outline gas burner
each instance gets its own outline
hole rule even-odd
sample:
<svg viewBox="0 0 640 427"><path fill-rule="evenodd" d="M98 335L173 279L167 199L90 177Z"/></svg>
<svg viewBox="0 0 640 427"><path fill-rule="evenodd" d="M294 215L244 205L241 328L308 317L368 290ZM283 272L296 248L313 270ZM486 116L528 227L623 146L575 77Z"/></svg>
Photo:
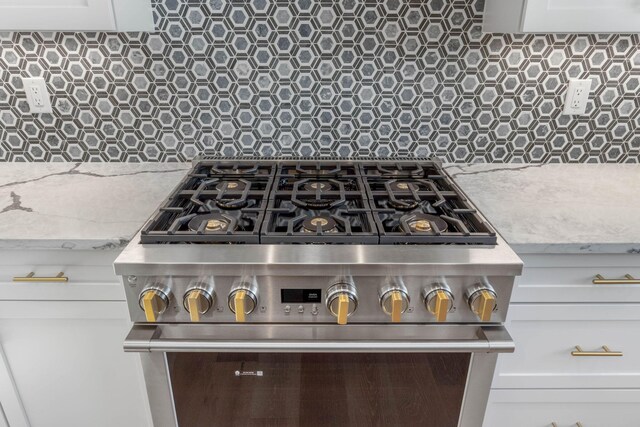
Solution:
<svg viewBox="0 0 640 427"><path fill-rule="evenodd" d="M234 181L236 180L232 181L223 181L217 184L215 188L219 191L242 191L244 190L246 186L244 182L240 181ZM225 187L226 184L226 189Z"/></svg>
<svg viewBox="0 0 640 427"><path fill-rule="evenodd" d="M208 233L225 233L237 230L237 222L234 218L218 213L211 213L209 214L197 215L190 220L188 224L188 228L193 231L201 233L203 232Z"/></svg>
<svg viewBox="0 0 640 427"><path fill-rule="evenodd" d="M411 213L401 217L399 221L399 229L407 233L416 234L426 233L433 234L438 234L447 230L448 227L447 222L438 216L420 213Z"/></svg>
<svg viewBox="0 0 640 427"><path fill-rule="evenodd" d="M324 233L334 233L338 232L337 225L335 220L328 216L323 215L319 215L313 217L307 218L303 221L302 226L302 232L309 233L315 233L319 232Z"/></svg>
<svg viewBox="0 0 640 427"><path fill-rule="evenodd" d="M328 182L324 181L316 181L314 182L308 182L302 187L307 191L320 191L321 193L326 192L333 190L333 186Z"/></svg>
<svg viewBox="0 0 640 427"><path fill-rule="evenodd" d="M315 180L305 179L303 180L295 181L291 198L291 202L300 208L316 210L323 209L335 208L345 204L346 200L344 183L336 180L319 181Z"/></svg>
<svg viewBox="0 0 640 427"><path fill-rule="evenodd" d="M216 163L211 168L211 172L215 174L223 174L246 175L252 175L258 173L258 164L228 163Z"/></svg>

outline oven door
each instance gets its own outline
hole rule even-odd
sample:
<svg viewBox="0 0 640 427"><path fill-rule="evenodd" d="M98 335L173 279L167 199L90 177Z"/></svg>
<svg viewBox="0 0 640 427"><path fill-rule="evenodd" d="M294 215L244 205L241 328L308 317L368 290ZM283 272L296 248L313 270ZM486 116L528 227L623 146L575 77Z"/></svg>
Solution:
<svg viewBox="0 0 640 427"><path fill-rule="evenodd" d="M192 325L135 325L124 344L125 351L140 352L155 427L242 426L365 426L420 425L424 427L476 427L482 424L498 352L513 352L515 346L503 326L443 325L284 325L278 324Z"/></svg>

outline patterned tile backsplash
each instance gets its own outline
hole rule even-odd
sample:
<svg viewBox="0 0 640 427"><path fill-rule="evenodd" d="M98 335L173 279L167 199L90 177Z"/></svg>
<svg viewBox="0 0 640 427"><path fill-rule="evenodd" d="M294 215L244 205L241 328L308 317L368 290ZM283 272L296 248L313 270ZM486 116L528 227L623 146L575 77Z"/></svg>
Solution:
<svg viewBox="0 0 640 427"><path fill-rule="evenodd" d="M207 1L153 0L157 33L0 33L0 161L185 161L202 152L229 155L332 155L349 156L436 155L449 162L640 162L640 37L636 35L522 35L481 33L483 0L387 0ZM52 93L54 114L29 115L20 76L44 76ZM573 117L561 114L568 78L591 78L593 91L586 115Z"/></svg>

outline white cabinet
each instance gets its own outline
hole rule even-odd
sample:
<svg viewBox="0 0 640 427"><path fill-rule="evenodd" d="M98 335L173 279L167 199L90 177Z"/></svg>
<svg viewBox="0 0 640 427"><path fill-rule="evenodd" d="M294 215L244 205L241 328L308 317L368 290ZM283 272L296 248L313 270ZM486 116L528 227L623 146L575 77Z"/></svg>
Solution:
<svg viewBox="0 0 640 427"><path fill-rule="evenodd" d="M635 0L486 0L485 4L484 27L484 32L565 33L631 33L640 32L640 2Z"/></svg>
<svg viewBox="0 0 640 427"><path fill-rule="evenodd" d="M640 415L640 390L492 390L490 397L490 403L487 409L484 426L489 427L551 427L552 423L556 423L557 427L576 427L579 421L583 427L630 427L639 425Z"/></svg>
<svg viewBox="0 0 640 427"><path fill-rule="evenodd" d="M112 263L117 253L110 251L61 251L0 251L0 365L0 427L4 427L2 421L13 427L46 427L50 426L81 427L143 427L151 424L142 371L138 355L124 352L122 346L131 324L123 290L113 271ZM37 277L49 277L63 271L69 282L13 282L12 276L24 276L33 271Z"/></svg>
<svg viewBox="0 0 640 427"><path fill-rule="evenodd" d="M151 0L0 0L0 31L154 31L153 20L151 5Z"/></svg>
<svg viewBox="0 0 640 427"><path fill-rule="evenodd" d="M623 427L639 425L640 413L640 342L637 338L640 327L640 286L631 279L640 277L640 257L636 254L594 254L572 255L521 254L525 268L514 289L506 325L517 347L513 354L499 356L483 427L577 427ZM604 345L610 350L621 352L622 356L602 355ZM580 356L572 353L576 346L592 354ZM612 280L592 282L597 274Z"/></svg>

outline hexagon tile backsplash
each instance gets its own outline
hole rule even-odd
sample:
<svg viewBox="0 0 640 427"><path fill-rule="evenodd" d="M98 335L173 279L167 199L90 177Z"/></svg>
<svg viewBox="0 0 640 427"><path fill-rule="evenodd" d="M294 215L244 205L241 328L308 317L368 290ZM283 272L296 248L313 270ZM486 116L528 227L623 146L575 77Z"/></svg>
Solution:
<svg viewBox="0 0 640 427"><path fill-rule="evenodd" d="M358 1L354 0L240 1L204 1L154 0L157 33L0 33L0 161L185 161L202 152L229 155L330 155L351 156L436 155L449 162L640 162L640 37L636 35L540 35L482 34L482 0ZM44 76L53 95L54 114L29 115L20 76ZM561 115L568 78L592 78L594 91L585 116L573 117Z"/></svg>

